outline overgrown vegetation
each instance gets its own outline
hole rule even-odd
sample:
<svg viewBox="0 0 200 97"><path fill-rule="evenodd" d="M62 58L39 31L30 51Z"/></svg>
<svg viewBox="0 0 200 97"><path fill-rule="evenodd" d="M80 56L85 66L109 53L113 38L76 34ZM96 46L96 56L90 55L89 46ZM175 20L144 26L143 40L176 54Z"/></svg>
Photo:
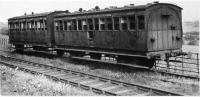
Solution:
<svg viewBox="0 0 200 97"><path fill-rule="evenodd" d="M8 35L8 28L6 27L4 27L0 29L0 34L7 35Z"/></svg>
<svg viewBox="0 0 200 97"><path fill-rule="evenodd" d="M56 82L52 80L46 78L45 76L41 75L31 75L31 74L9 68L0 64L1 76L0 74L1 80L1 95L8 96L8 95L13 96L18 96L16 95L23 96L79 96L93 96L98 95L94 93L89 91L82 90L78 88L73 87L70 85L65 84L60 82Z"/></svg>
<svg viewBox="0 0 200 97"><path fill-rule="evenodd" d="M191 45L199 45L199 31L191 31L193 32L188 32L184 33L183 39L184 43L184 44Z"/></svg>

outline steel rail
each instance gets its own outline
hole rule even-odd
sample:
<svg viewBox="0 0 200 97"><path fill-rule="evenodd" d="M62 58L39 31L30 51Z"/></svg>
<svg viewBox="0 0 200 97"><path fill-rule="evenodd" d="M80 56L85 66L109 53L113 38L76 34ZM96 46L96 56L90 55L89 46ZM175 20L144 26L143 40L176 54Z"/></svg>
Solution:
<svg viewBox="0 0 200 97"><path fill-rule="evenodd" d="M122 63L118 63L110 62L99 60L93 59L89 59L78 57L71 57L69 58L80 60L89 61L94 62L105 63L117 65L128 66L135 68L142 69L152 72L159 73L163 75L168 75L172 76L181 77L192 79L196 79L199 80L200 79L199 76L186 75L182 74L175 73L163 71L153 70L155 69L150 69L147 67L135 65Z"/></svg>
<svg viewBox="0 0 200 97"><path fill-rule="evenodd" d="M76 71L74 70L64 69L59 67L51 66L44 64L37 63L20 59L0 55L1 59L0 64L2 64L10 66L17 67L25 71L28 71L33 73L42 74L51 78L54 79L66 82L72 85L78 86L85 89L91 90L97 93L101 93L107 95L118 95L137 94L138 96L138 93L134 91L140 91L139 94L148 94L165 95L183 96L186 95L182 93L178 93L161 89L154 88L146 85L142 85L134 83L130 83L122 81L115 80L110 78L104 77L97 75L89 73ZM98 83L94 84L86 84L82 83L85 81L82 80L86 80L85 82L92 81L92 82L96 81ZM118 91L112 91L112 89L118 89ZM18 64L16 63L18 62L21 64ZM105 87L105 86L109 86L110 87ZM23 64L20 63L25 63Z"/></svg>
<svg viewBox="0 0 200 97"><path fill-rule="evenodd" d="M115 65L128 66L135 68L146 70L150 72L161 73L159 74L172 76L181 77L192 79L200 80L200 77L198 76L189 75L185 75L183 74L170 72L158 70L153 69L149 69L148 67L136 65L123 63L119 63L104 61L102 60L90 59L79 57L69 57L69 58L78 60L82 60L91 62L104 63L111 64ZM40 53L43 53L50 54L54 56L57 56L55 55L50 53L42 52ZM3 51L2 49L2 52L10 52L8 51ZM34 51L37 52L39 51Z"/></svg>

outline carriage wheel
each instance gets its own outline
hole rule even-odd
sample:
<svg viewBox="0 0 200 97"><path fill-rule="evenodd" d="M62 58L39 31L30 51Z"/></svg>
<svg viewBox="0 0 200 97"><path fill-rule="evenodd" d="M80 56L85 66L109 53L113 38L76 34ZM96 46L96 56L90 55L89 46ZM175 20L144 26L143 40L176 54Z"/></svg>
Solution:
<svg viewBox="0 0 200 97"><path fill-rule="evenodd" d="M16 52L21 53L23 53L24 49L24 45L15 45Z"/></svg>
<svg viewBox="0 0 200 97"><path fill-rule="evenodd" d="M95 59L101 60L101 54L95 53L90 53L90 58Z"/></svg>
<svg viewBox="0 0 200 97"><path fill-rule="evenodd" d="M155 59L146 59L148 64L149 69L150 69L155 65L156 61Z"/></svg>
<svg viewBox="0 0 200 97"><path fill-rule="evenodd" d="M57 51L57 55L61 57L62 56L64 55L64 51L58 50Z"/></svg>
<svg viewBox="0 0 200 97"><path fill-rule="evenodd" d="M85 52L72 51L70 52L70 56L83 57L85 54Z"/></svg>

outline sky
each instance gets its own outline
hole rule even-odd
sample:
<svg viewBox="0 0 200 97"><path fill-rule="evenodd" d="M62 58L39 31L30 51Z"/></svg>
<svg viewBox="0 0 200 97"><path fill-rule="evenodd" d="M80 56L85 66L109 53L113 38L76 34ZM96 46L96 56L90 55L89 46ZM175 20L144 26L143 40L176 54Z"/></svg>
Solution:
<svg viewBox="0 0 200 97"><path fill-rule="evenodd" d="M133 4L138 5L143 5L148 3L152 3L154 1L158 1L161 3L172 3L177 5L183 8L182 15L183 21L192 21L199 20L200 12L200 0L199 1L197 0L0 0L0 22L7 22L7 19L12 17L24 15L24 13L31 14L31 12L38 13L53 11L58 10L68 10L71 12L76 11L80 8L84 8L82 9L87 10L94 8L95 6L99 6L102 9L106 7L113 6L121 7L125 5Z"/></svg>

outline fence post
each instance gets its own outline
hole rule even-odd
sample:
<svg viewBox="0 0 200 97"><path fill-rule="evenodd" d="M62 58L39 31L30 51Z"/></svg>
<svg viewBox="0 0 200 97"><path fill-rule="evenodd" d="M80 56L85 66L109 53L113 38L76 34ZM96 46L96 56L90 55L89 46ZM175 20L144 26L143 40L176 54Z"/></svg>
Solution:
<svg viewBox="0 0 200 97"><path fill-rule="evenodd" d="M197 53L197 64L198 74L198 78L199 76L199 53Z"/></svg>
<svg viewBox="0 0 200 97"><path fill-rule="evenodd" d="M184 69L183 65L184 61L183 63L184 59L183 58L184 58L182 54L182 73L184 74Z"/></svg>

